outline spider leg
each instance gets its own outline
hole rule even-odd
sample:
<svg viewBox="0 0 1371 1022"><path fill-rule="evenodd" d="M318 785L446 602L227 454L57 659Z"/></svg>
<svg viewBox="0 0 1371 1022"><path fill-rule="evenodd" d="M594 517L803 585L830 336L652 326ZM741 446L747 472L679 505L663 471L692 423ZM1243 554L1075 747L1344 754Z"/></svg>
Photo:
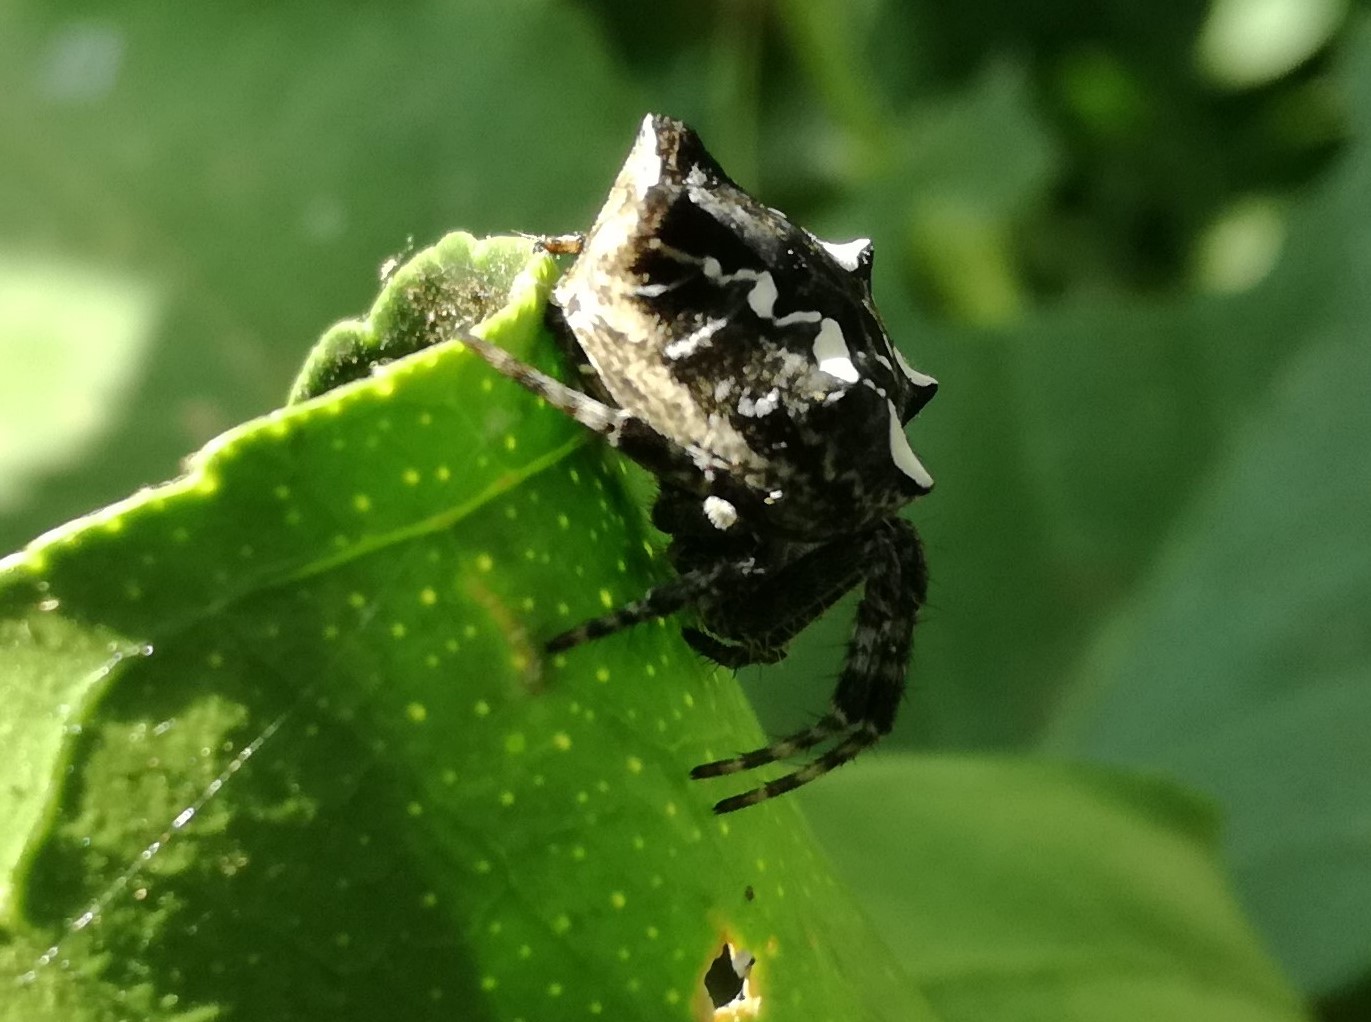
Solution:
<svg viewBox="0 0 1371 1022"><path fill-rule="evenodd" d="M779 569L747 577L727 590L708 593L701 600L700 615L706 630L683 628L682 637L698 652L730 670L750 665L777 663L785 657L787 643L862 579L861 558L865 538L854 541L845 539L810 550ZM702 544L691 543L691 534L677 531L672 550L679 561L709 560Z"/></svg>
<svg viewBox="0 0 1371 1022"><path fill-rule="evenodd" d="M745 597L718 606L717 615L750 635L764 635L761 643L784 643L864 578L876 538L868 534L836 541L808 553L778 573L763 578ZM851 704L857 701L851 691L845 691L843 700L835 698L827 714L811 726L743 754L697 766L691 773L692 778L701 779L751 770L787 758L832 738L853 731ZM870 672L872 646L864 640L851 646L843 677L866 677ZM768 621L746 620L751 608L767 608ZM876 618L876 610L865 598L858 611L859 622L864 614Z"/></svg>
<svg viewBox="0 0 1371 1022"><path fill-rule="evenodd" d="M787 793L810 782L853 759L878 741L880 736L873 726L865 725L837 745L812 760L800 769L759 787L735 796L719 800L712 809L719 815L739 810Z"/></svg>
<svg viewBox="0 0 1371 1022"><path fill-rule="evenodd" d="M661 478L690 490L701 490L702 479L716 471L726 471L727 465L700 449L683 447L669 440L640 419L576 389L520 361L503 349L460 328L454 336L497 371L536 395L586 428L600 435L611 445Z"/></svg>
<svg viewBox="0 0 1371 1022"><path fill-rule="evenodd" d="M927 572L917 535L907 522L893 518L868 539L869 568L853 634L828 715L815 725L761 749L698 767L691 773L694 778L711 777L758 768L840 735L845 736L838 744L791 773L715 804L715 813L727 813L774 798L810 782L856 757L890 731L905 688L905 678L916 615L926 596Z"/></svg>
<svg viewBox="0 0 1371 1022"><path fill-rule="evenodd" d="M601 435L613 444L629 414L593 398L520 361L503 349L462 329L454 334L462 343L496 370L541 398L588 429Z"/></svg>
<svg viewBox="0 0 1371 1022"><path fill-rule="evenodd" d="M776 653L775 660L780 660L787 642L863 579L874 539L870 534L843 538L809 551L779 571L761 577L731 598L720 601L710 609L714 619L729 626L731 635L746 635L748 640L735 647L705 634L699 637L719 646L722 656L698 644L690 633L683 633L689 644L727 667L774 660L748 656L752 649ZM811 726L784 737L763 748L698 766L691 771L692 778L701 779L751 770L789 757L851 730L850 716L835 702L827 714ZM859 673L866 668L870 651L864 646L852 654L860 659L852 665Z"/></svg>
<svg viewBox="0 0 1371 1022"><path fill-rule="evenodd" d="M701 615L705 628L721 637L760 649L781 648L863 580L868 570L870 535L864 534L840 539L808 551L779 569L753 576L701 606Z"/></svg>
<svg viewBox="0 0 1371 1022"><path fill-rule="evenodd" d="M785 657L786 652L783 647L769 647L727 642L694 628L682 628L682 637L694 650L723 667L733 669L751 665L777 663Z"/></svg>
<svg viewBox="0 0 1371 1022"><path fill-rule="evenodd" d="M869 534L842 538L808 550L778 568L744 577L725 590L715 590L703 595L698 606L704 629L684 628L682 637L696 650L722 666L733 669L748 665L777 663L784 658L789 641L863 579ZM704 537L677 528L671 549L677 564L710 563L710 532L719 537L719 530L707 525ZM654 514L654 521L661 527L661 514ZM662 509L665 500L659 498L658 509ZM771 563L764 553L758 559ZM669 524L678 526L684 523L673 520ZM699 776L715 775L708 770ZM732 772L740 767L716 772Z"/></svg>
<svg viewBox="0 0 1371 1022"><path fill-rule="evenodd" d="M690 775L692 779L703 779L752 770L779 760L785 759L850 730L850 725L842 716L834 712L830 712L810 727L794 733L765 747L725 759L693 767Z"/></svg>
<svg viewBox="0 0 1371 1022"><path fill-rule="evenodd" d="M693 603L702 594L732 576L742 576L753 570L752 559L725 562L683 574L649 590L643 597L583 623L552 638L544 645L547 652L560 652L627 628L642 622L670 615Z"/></svg>
<svg viewBox="0 0 1371 1022"><path fill-rule="evenodd" d="M616 403L603 384L566 320L561 308L554 301L550 301L545 308L544 325L555 341L565 364L574 374L577 389L611 407L615 407Z"/></svg>

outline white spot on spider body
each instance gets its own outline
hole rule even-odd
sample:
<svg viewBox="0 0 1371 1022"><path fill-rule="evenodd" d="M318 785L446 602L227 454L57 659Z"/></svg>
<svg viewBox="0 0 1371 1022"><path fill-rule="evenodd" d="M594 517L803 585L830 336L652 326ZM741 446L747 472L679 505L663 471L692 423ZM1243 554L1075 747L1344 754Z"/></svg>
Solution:
<svg viewBox="0 0 1371 1022"><path fill-rule="evenodd" d="M648 115L644 118L634 145L622 171L623 179L629 186L638 200L642 201L651 187L655 185L662 179L662 164L657 145L657 137L652 116Z"/></svg>
<svg viewBox="0 0 1371 1022"><path fill-rule="evenodd" d="M852 361L851 354L839 324L831 318L824 317L813 343L814 354L820 370L849 383L857 383L861 376Z"/></svg>
<svg viewBox="0 0 1371 1022"><path fill-rule="evenodd" d="M932 489L933 479L921 463L910 446L899 419L897 410L892 402L887 401L890 418L890 446L892 458L897 468L912 479L924 490Z"/></svg>
<svg viewBox="0 0 1371 1022"><path fill-rule="evenodd" d="M736 522L738 517L736 507L729 502L719 497L711 495L705 498L703 505L704 512L707 518L713 526L721 531L725 531L733 526Z"/></svg>
<svg viewBox="0 0 1371 1022"><path fill-rule="evenodd" d="M928 387L937 385L937 381L932 377L915 370L907 361L898 349L892 345L891 350L900 368L907 378L917 387Z"/></svg>
<svg viewBox="0 0 1371 1022"><path fill-rule="evenodd" d="M872 241L868 238L858 238L849 242L843 243L833 243L820 240L820 244L838 264L842 268L850 273L854 273L858 271L864 258L868 256L872 248Z"/></svg>
<svg viewBox="0 0 1371 1022"><path fill-rule="evenodd" d="M773 387L765 394L758 398L746 394L740 397L737 406L739 414L748 417L762 417L770 414L776 410L779 405L780 399L779 388Z"/></svg>
<svg viewBox="0 0 1371 1022"><path fill-rule="evenodd" d="M754 284L748 295L748 302L753 311L758 317L766 319L774 319L774 305L780 294L770 273L765 271L756 275Z"/></svg>
<svg viewBox="0 0 1371 1022"><path fill-rule="evenodd" d="M751 281L753 285L748 294L747 299L750 308L759 318L776 321L774 306L779 296L779 291L772 276L769 271L757 271L744 268L731 273L724 273L721 263L713 256L705 256L701 263L702 272L709 279L722 284L727 284L736 281Z"/></svg>
<svg viewBox="0 0 1371 1022"><path fill-rule="evenodd" d="M702 347L707 347L716 332L726 325L726 320L711 320L709 323L680 340L668 344L663 350L663 356L668 360L673 361L687 357L693 354Z"/></svg>
<svg viewBox="0 0 1371 1022"><path fill-rule="evenodd" d="M883 399L888 399L888 394L885 388L879 386L873 381L869 379L863 378L861 384L874 391Z"/></svg>
<svg viewBox="0 0 1371 1022"><path fill-rule="evenodd" d="M823 318L822 314L816 311L808 310L802 310L793 312L774 320L775 325L782 327L788 326L798 323L805 323L820 322Z"/></svg>

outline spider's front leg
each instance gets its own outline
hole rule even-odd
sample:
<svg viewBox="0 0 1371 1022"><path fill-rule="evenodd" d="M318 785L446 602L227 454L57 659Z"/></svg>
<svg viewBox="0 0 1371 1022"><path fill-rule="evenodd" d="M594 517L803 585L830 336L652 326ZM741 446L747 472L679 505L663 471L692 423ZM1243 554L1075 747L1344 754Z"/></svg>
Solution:
<svg viewBox="0 0 1371 1022"><path fill-rule="evenodd" d="M691 776L698 779L746 771L786 758L835 737L840 742L790 774L715 804L715 813L725 813L754 805L802 786L856 757L891 730L905 689L905 679L917 613L927 594L927 569L917 534L907 521L892 518L881 524L864 543L865 585L849 647L828 714L815 725L761 749L695 768Z"/></svg>
<svg viewBox="0 0 1371 1022"><path fill-rule="evenodd" d="M683 447L670 441L640 419L623 410L568 385L524 363L502 348L476 336L466 329L457 329L453 336L498 372L527 389L586 428L600 435L610 444L663 480L688 489L699 489L706 474L727 467L701 450Z"/></svg>
<svg viewBox="0 0 1371 1022"><path fill-rule="evenodd" d="M646 621L668 616L694 604L701 596L722 586L726 587L756 570L753 560L748 558L735 561L723 561L685 573L649 590L643 597L583 623L556 636L545 644L546 651L554 653L564 651Z"/></svg>

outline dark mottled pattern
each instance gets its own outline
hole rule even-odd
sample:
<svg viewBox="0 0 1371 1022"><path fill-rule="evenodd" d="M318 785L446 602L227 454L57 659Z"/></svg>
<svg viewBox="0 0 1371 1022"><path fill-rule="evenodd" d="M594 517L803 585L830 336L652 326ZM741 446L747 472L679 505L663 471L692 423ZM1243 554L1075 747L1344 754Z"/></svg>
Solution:
<svg viewBox="0 0 1371 1022"><path fill-rule="evenodd" d="M901 372L870 295L870 257L852 273L840 266L817 238L758 201L730 180L689 129L666 117L649 118L576 262L555 291L566 323L610 400L682 447L708 450L728 464L727 473L760 498L781 494L755 509L772 527L810 540L841 534L888 516L927 490L893 465L890 455L888 397L906 424L932 395L934 386L917 386ZM861 381L853 384L818 369L813 346L824 318L836 322ZM768 273L776 298L765 316L749 301L760 273ZM776 409L769 414L746 414L775 391ZM706 259L719 264L716 276L707 272ZM796 313L818 318L787 320Z"/></svg>
<svg viewBox="0 0 1371 1022"><path fill-rule="evenodd" d="M932 484L901 469L892 455L891 406L902 427L928 402L937 384L902 370L871 300L871 247L847 248L843 264L818 240L732 183L690 129L666 117L650 116L573 266L557 287L551 321L583 386L569 388L473 337L467 343L496 369L540 395L654 473L661 485L653 522L672 538L667 553L678 575L640 599L550 639L549 650L565 650L653 618L692 610L695 624L682 633L696 651L728 667L779 661L791 639L847 592L862 586L855 624L829 712L814 725L763 748L699 767L692 776L705 779L757 769L833 741L802 767L714 806L719 813L736 810L793 790L850 760L891 730L903 695L913 629L928 584L918 534L897 512ZM820 369L814 341L822 329L836 335L858 379ZM703 502L709 496L730 503L737 514L711 520Z"/></svg>

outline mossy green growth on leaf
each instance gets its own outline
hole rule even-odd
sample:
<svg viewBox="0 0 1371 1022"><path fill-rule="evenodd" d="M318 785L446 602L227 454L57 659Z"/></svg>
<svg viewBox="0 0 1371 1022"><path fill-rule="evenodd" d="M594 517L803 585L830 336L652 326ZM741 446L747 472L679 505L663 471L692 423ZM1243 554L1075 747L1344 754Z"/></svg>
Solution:
<svg viewBox="0 0 1371 1022"><path fill-rule="evenodd" d="M551 659L539 639L639 594L665 573L639 504L624 497L622 467L569 422L441 336L453 321L481 318L475 332L550 370L557 361L542 315L557 265L524 238L480 240L456 233L393 274L368 319L334 329L295 389L296 403L224 434L188 461L186 475L52 532L0 563L0 779L0 1019L531 1019L708 1017L701 976L727 939L757 956L752 992L772 1019L921 1020L926 1005L832 875L793 804L784 800L721 819L709 809L724 790L690 784L690 766L764 740L732 678L704 668L670 627L645 626Z"/></svg>

